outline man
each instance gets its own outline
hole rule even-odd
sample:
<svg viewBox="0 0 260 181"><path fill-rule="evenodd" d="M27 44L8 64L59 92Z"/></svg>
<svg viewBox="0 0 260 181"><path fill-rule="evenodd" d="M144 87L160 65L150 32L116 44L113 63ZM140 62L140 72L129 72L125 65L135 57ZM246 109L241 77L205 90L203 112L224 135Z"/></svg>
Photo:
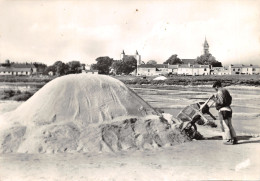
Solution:
<svg viewBox="0 0 260 181"><path fill-rule="evenodd" d="M236 144L238 143L235 131L233 127L231 122L232 114L232 110L230 106L232 101L232 98L229 92L229 91L222 87L221 82L219 81L217 81L213 84L213 88L216 90L217 94L212 96L211 98L215 101L216 108L218 111L221 127L223 134L224 145L225 144Z"/></svg>

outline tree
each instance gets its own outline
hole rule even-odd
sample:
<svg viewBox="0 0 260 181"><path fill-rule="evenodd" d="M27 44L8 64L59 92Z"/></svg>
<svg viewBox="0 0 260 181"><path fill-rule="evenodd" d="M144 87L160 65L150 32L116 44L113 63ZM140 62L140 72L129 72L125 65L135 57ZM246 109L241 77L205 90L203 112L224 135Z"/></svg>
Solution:
<svg viewBox="0 0 260 181"><path fill-rule="evenodd" d="M66 65L68 68L68 72L66 73L71 74L80 73L81 71L81 63L78 61L71 61L66 64Z"/></svg>
<svg viewBox="0 0 260 181"><path fill-rule="evenodd" d="M97 64L91 64L91 65L90 69L93 70L99 70L97 68Z"/></svg>
<svg viewBox="0 0 260 181"><path fill-rule="evenodd" d="M97 71L98 69L98 73L101 74L109 74L109 70L113 62L113 59L109 58L111 57L106 56L104 57L98 57L96 60L97 63L94 66L92 63L92 68L94 67Z"/></svg>
<svg viewBox="0 0 260 181"><path fill-rule="evenodd" d="M46 64L37 62L35 62L32 64L36 67L37 71L38 72L42 73L46 70L47 66Z"/></svg>
<svg viewBox="0 0 260 181"><path fill-rule="evenodd" d="M1 64L0 65L4 67L9 67L11 64L9 59L8 59L4 61L6 62Z"/></svg>
<svg viewBox="0 0 260 181"><path fill-rule="evenodd" d="M134 71L137 67L137 60L132 56L126 56L128 57L124 57L122 61L123 61L122 70L123 73L128 74Z"/></svg>
<svg viewBox="0 0 260 181"><path fill-rule="evenodd" d="M54 66L52 65L47 67L46 68L44 72L44 74L48 75L48 73L52 71L55 75L56 70Z"/></svg>
<svg viewBox="0 0 260 181"><path fill-rule="evenodd" d="M222 63L216 60L214 56L212 56L209 52L208 54L204 54L198 57L197 56L196 63L204 65L212 65L212 67L222 67Z"/></svg>
<svg viewBox="0 0 260 181"><path fill-rule="evenodd" d="M114 60L116 61L113 61L111 68L113 69L113 73L118 74L119 75L123 73L122 70L123 72L123 68L124 64L123 61L119 60Z"/></svg>
<svg viewBox="0 0 260 181"><path fill-rule="evenodd" d="M150 60L146 63L149 64L153 64L153 65L158 63L154 60Z"/></svg>
<svg viewBox="0 0 260 181"><path fill-rule="evenodd" d="M167 60L162 64L168 64L173 65L178 64L182 64L182 62L180 58L178 58L177 54L176 54L172 55L172 56L167 59L169 60Z"/></svg>
<svg viewBox="0 0 260 181"><path fill-rule="evenodd" d="M61 61L56 61L53 65L55 68L55 74L59 76L62 75L64 75L68 73L68 65L67 65Z"/></svg>
<svg viewBox="0 0 260 181"><path fill-rule="evenodd" d="M123 74L121 73L128 74L134 71L137 67L137 61L134 57L130 56L126 57L124 57L123 60L115 60L112 65L111 68L112 68L114 73L119 74Z"/></svg>

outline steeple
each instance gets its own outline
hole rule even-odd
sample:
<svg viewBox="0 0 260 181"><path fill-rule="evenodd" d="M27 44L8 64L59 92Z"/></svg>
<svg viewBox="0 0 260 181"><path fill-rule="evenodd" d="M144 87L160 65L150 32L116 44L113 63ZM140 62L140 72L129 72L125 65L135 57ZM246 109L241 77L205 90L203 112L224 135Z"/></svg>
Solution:
<svg viewBox="0 0 260 181"><path fill-rule="evenodd" d="M124 56L125 58L125 54L124 49L120 55L120 60L123 60Z"/></svg>
<svg viewBox="0 0 260 181"><path fill-rule="evenodd" d="M136 55L139 55L137 49L136 51Z"/></svg>
<svg viewBox="0 0 260 181"><path fill-rule="evenodd" d="M204 54L208 54L209 52L209 47L208 43L206 39L206 38L205 36L204 46L203 44L204 50Z"/></svg>

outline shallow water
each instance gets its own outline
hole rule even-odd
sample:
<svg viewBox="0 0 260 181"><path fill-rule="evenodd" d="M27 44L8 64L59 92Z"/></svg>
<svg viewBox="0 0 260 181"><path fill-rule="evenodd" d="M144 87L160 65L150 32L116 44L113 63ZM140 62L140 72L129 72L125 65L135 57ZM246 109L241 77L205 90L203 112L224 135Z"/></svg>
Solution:
<svg viewBox="0 0 260 181"><path fill-rule="evenodd" d="M152 106L156 108L162 109L164 112L169 113L175 116L185 107L191 104L207 100L215 91L209 87L190 87L179 87L179 89L170 90L150 89L132 89L139 95ZM234 127L238 133L255 134L260 134L260 88L240 87L227 87L231 94L233 98L232 102L233 116L232 122ZM213 106L210 111L218 120L218 113Z"/></svg>

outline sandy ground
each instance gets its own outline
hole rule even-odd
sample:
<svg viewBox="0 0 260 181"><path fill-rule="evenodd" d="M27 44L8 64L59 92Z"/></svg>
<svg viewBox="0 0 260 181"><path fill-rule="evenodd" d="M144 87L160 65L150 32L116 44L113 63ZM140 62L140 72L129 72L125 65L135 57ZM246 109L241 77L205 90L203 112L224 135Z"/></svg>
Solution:
<svg viewBox="0 0 260 181"><path fill-rule="evenodd" d="M208 128L200 125L198 129L206 138L206 140L194 141L186 143L180 144L165 148L158 148L154 150L141 150L113 153L104 153L92 154L88 153L82 154L70 154L66 153L60 154L4 154L0 155L0 180L56 180L199 180L215 179L220 180L226 179L231 180L237 179L242 180L260 180L260 158L259 154L260 148L260 137L254 138L250 136L239 136L239 144L235 145L224 145L221 139L219 130L216 128Z"/></svg>
<svg viewBox="0 0 260 181"><path fill-rule="evenodd" d="M141 150L128 152L93 154L10 154L0 155L0 180L79 180L188 180L202 180L215 179L220 180L227 179L231 180L235 179L244 180L260 180L260 159L259 155L260 147L260 138L240 137L240 144L236 145L223 145L221 140L217 137L212 140L193 141L189 143L185 143L162 149L150 150Z"/></svg>

